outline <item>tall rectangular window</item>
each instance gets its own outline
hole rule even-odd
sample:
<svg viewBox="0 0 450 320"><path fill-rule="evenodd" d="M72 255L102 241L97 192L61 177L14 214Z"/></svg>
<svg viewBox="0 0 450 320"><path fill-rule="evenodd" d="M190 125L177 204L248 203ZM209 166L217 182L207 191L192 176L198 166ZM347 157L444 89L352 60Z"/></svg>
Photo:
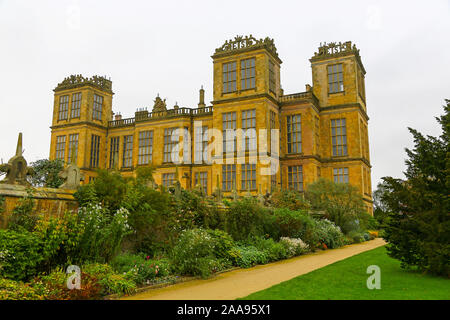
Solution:
<svg viewBox="0 0 450 320"><path fill-rule="evenodd" d="M175 180L175 173L163 173L162 176L162 185L167 188L173 185Z"/></svg>
<svg viewBox="0 0 450 320"><path fill-rule="evenodd" d="M110 151L109 164L109 168L115 168L119 166L119 153L120 141L120 137L111 137L110 142Z"/></svg>
<svg viewBox="0 0 450 320"><path fill-rule="evenodd" d="M191 142L190 136L189 127L184 127L183 132L183 162L186 163L191 163L192 158L191 155Z"/></svg>
<svg viewBox="0 0 450 320"><path fill-rule="evenodd" d="M69 98L68 94L63 96L60 96L59 105L58 120L67 120L68 116Z"/></svg>
<svg viewBox="0 0 450 320"><path fill-rule="evenodd" d="M272 129L276 129L276 114L274 111L270 111L270 131L268 135L268 142L269 140L268 148L268 152L272 153Z"/></svg>
<svg viewBox="0 0 450 320"><path fill-rule="evenodd" d="M241 90L255 88L255 58L251 58L249 59L241 60Z"/></svg>
<svg viewBox="0 0 450 320"><path fill-rule="evenodd" d="M242 140L243 146L242 145L243 150L248 151L257 151L256 144L256 109L251 109L253 110L246 110L242 111L242 128L245 134L247 130L247 134L245 135L245 139Z"/></svg>
<svg viewBox="0 0 450 320"><path fill-rule="evenodd" d="M126 135L128 136L124 136L123 151L123 157L122 166L126 168L131 168L132 166L133 143L133 136L131 135Z"/></svg>
<svg viewBox="0 0 450 320"><path fill-rule="evenodd" d="M202 127L196 127L195 132L195 161L196 163L200 163L206 161L207 150L208 144L208 129L207 125Z"/></svg>
<svg viewBox="0 0 450 320"><path fill-rule="evenodd" d="M331 122L332 144L333 152L332 151L333 156L346 156L347 154L347 147L346 124L346 119L344 118L342 119L332 119Z"/></svg>
<svg viewBox="0 0 450 320"><path fill-rule="evenodd" d="M287 116L287 141L288 153L300 153L302 152L301 139L301 115L297 114L299 115L295 115Z"/></svg>
<svg viewBox="0 0 450 320"><path fill-rule="evenodd" d="M223 130L222 129L223 135L223 153L232 152L236 152L237 150L237 141L235 133L236 127L236 112L230 112L222 114ZM231 136L227 138L227 132L234 133L233 137L231 137Z"/></svg>
<svg viewBox="0 0 450 320"><path fill-rule="evenodd" d="M244 190L256 190L256 164L241 164L241 189Z"/></svg>
<svg viewBox="0 0 450 320"><path fill-rule="evenodd" d="M102 113L103 97L99 95L95 94L94 94L93 113L93 120L101 120L102 118Z"/></svg>
<svg viewBox="0 0 450 320"><path fill-rule="evenodd" d="M71 118L80 118L81 104L82 93L76 93L72 95L71 112Z"/></svg>
<svg viewBox="0 0 450 320"><path fill-rule="evenodd" d="M277 187L277 177L276 173L272 175L271 176L271 190L274 191Z"/></svg>
<svg viewBox="0 0 450 320"><path fill-rule="evenodd" d="M231 164L229 165L222 165L222 189L225 191L230 191L235 187L236 179L236 166L235 164Z"/></svg>
<svg viewBox="0 0 450 320"><path fill-rule="evenodd" d="M348 169L349 168L334 168L333 170L333 174L334 182L339 183L347 183L349 182Z"/></svg>
<svg viewBox="0 0 450 320"><path fill-rule="evenodd" d="M70 134L69 137L69 141L68 158L68 162L72 163L76 163L77 162L78 144L79 134Z"/></svg>
<svg viewBox="0 0 450 320"><path fill-rule="evenodd" d="M172 149L178 145L178 140L172 141L172 133L173 135L175 131L176 133L177 128L165 128L164 131L164 143L163 158L163 162L177 162L179 158L179 156L177 152L176 151L174 155L175 159L172 159ZM177 135L177 136L179 140L179 135Z"/></svg>
<svg viewBox="0 0 450 320"><path fill-rule="evenodd" d="M315 116L315 140L316 150L316 154L319 154L320 148L320 126L319 117Z"/></svg>
<svg viewBox="0 0 450 320"><path fill-rule="evenodd" d="M224 63L223 66L223 93L227 93L236 91L236 62L230 62L228 63Z"/></svg>
<svg viewBox="0 0 450 320"><path fill-rule="evenodd" d="M90 161L90 167L93 168L97 168L99 165L99 161L100 141L100 136L94 135L92 135L91 138L91 142Z"/></svg>
<svg viewBox="0 0 450 320"><path fill-rule="evenodd" d="M273 92L274 94L276 91L276 85L275 70L275 66L274 64L270 59L269 64L269 90Z"/></svg>
<svg viewBox="0 0 450 320"><path fill-rule="evenodd" d="M65 150L66 136L57 136L56 147L56 159L58 159L64 161L65 161Z"/></svg>
<svg viewBox="0 0 450 320"><path fill-rule="evenodd" d="M302 166L289 166L288 169L288 185L289 189L295 190L298 191L303 191L303 181Z"/></svg>
<svg viewBox="0 0 450 320"><path fill-rule="evenodd" d="M143 131L139 132L139 144L138 159L138 163L139 165L148 164L152 162L153 140L153 131Z"/></svg>
<svg viewBox="0 0 450 320"><path fill-rule="evenodd" d="M201 186L204 193L205 194L207 194L207 172L196 172L195 175L195 186L199 185Z"/></svg>
<svg viewBox="0 0 450 320"><path fill-rule="evenodd" d="M344 91L343 78L343 69L342 64L334 64L336 65L332 65L328 66L328 81L329 93L333 93L340 92Z"/></svg>

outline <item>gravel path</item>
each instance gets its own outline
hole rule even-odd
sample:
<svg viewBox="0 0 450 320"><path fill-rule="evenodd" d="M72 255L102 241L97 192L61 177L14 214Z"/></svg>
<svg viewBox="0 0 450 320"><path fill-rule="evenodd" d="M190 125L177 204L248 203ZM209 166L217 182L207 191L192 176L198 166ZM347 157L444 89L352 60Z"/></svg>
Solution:
<svg viewBox="0 0 450 320"><path fill-rule="evenodd" d="M386 244L382 238L377 239L359 244L355 244L336 249L321 251L273 263L262 265L247 269L240 269L218 275L210 279L204 280L196 280L178 284L158 289L154 289L132 296L123 298L123 299L144 300L233 300L270 287L274 285L323 267L330 264L347 258L365 251L373 249Z"/></svg>

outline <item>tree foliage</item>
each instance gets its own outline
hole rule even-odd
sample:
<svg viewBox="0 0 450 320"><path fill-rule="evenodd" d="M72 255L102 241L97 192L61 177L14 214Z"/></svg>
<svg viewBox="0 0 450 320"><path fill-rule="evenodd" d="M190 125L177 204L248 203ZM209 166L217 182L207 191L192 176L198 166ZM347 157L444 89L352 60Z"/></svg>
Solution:
<svg viewBox="0 0 450 320"><path fill-rule="evenodd" d="M60 176L59 178L59 173L63 170L64 166L64 162L58 159L52 160L45 159L41 159L31 163L31 167L33 168L33 173L30 178L30 183L35 187L42 187L57 188L65 182Z"/></svg>
<svg viewBox="0 0 450 320"><path fill-rule="evenodd" d="M449 113L450 105L450 100L446 100L445 113L437 119L442 128L442 133L439 137L425 136L416 130L408 128L414 139L414 149L406 149L408 158L405 162L407 167L404 180L391 177L384 177L385 191L381 194L381 199L391 213L385 229L385 239L389 242L388 247L389 255L400 260L403 266L416 266L421 270L443 275L450 276L449 262L450 258L450 180L449 176L450 164L450 117Z"/></svg>
<svg viewBox="0 0 450 320"><path fill-rule="evenodd" d="M369 217L368 213L365 211L363 199L361 194L357 187L347 183L336 183L327 179L322 178L308 186L306 193L306 197L310 202L313 210L325 211L325 217L331 220L342 229L345 233L357 229L363 229Z"/></svg>

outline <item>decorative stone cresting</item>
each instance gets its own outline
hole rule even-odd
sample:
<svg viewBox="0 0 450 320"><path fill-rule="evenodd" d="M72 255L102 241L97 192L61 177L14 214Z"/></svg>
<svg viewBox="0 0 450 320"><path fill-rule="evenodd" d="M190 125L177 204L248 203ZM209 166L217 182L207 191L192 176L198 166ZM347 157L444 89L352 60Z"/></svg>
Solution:
<svg viewBox="0 0 450 320"><path fill-rule="evenodd" d="M250 34L250 36L236 36L233 41L232 39L228 40L220 47L215 50L215 54L219 54L221 53L239 50L243 49L252 48L264 47L276 57L278 58L278 54L274 42L274 40L267 37L263 39L258 40Z"/></svg>

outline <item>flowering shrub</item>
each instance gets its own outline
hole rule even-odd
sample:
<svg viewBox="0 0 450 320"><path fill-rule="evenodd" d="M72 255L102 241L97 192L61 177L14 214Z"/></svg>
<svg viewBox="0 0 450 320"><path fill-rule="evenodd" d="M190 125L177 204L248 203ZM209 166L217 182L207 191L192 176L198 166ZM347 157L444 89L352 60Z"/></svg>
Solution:
<svg viewBox="0 0 450 320"><path fill-rule="evenodd" d="M332 222L326 219L321 220L317 221L315 231L319 242L325 244L327 248L336 248L340 247L344 245L344 236L341 231L340 227L337 226ZM323 250L323 244L322 247Z"/></svg>
<svg viewBox="0 0 450 320"><path fill-rule="evenodd" d="M299 238L295 238L281 237L280 239L280 243L282 243L285 247L290 257L297 256L309 251L309 247L310 246L305 243Z"/></svg>
<svg viewBox="0 0 450 320"><path fill-rule="evenodd" d="M84 229L83 235L81 236L80 243L77 249L75 261L82 262L88 261L103 262L109 261L117 252L123 239L131 230L128 224L128 209L121 208L114 213L109 213L107 209L103 208L99 205L88 204L86 207L83 207L78 210L78 218Z"/></svg>
<svg viewBox="0 0 450 320"><path fill-rule="evenodd" d="M167 277L170 273L170 268L169 261L166 259L154 260L146 259L143 261L138 262L132 266L128 271L124 271L127 278L131 279L138 284L148 284L152 282L155 278L162 277Z"/></svg>
<svg viewBox="0 0 450 320"><path fill-rule="evenodd" d="M209 276L213 272L221 265L216 261L217 259L214 254L215 250L215 239L205 230L201 229L183 230L177 243L173 249L171 255L171 260L175 271L181 274L199 275L203 277Z"/></svg>

